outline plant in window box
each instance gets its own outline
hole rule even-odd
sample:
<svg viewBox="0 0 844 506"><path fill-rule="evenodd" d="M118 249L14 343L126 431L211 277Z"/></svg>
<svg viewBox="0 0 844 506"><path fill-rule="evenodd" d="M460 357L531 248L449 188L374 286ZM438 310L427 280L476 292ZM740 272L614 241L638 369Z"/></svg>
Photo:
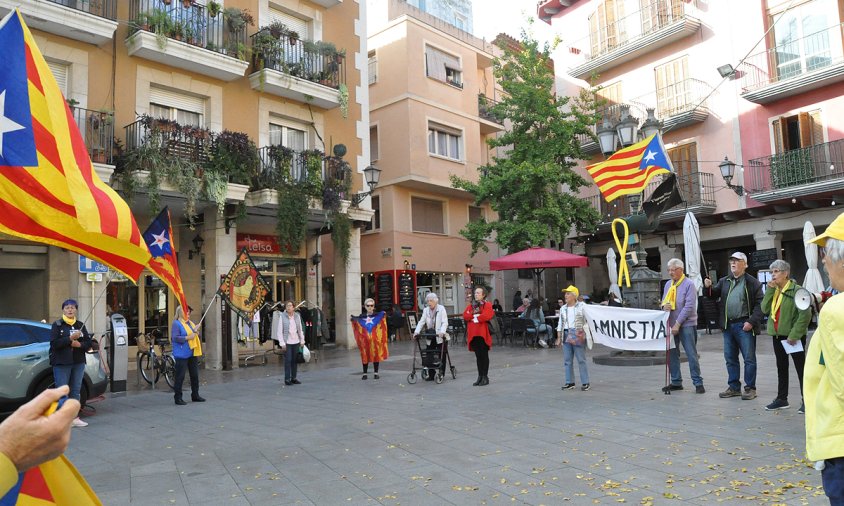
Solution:
<svg viewBox="0 0 844 506"><path fill-rule="evenodd" d="M338 49L340 50L335 50L331 55L331 56L336 64L341 64L345 58L346 54L346 53L345 49Z"/></svg>
<svg viewBox="0 0 844 506"><path fill-rule="evenodd" d="M267 187L276 187L280 181L288 181L291 177L292 162L295 155L295 151L288 147L281 145L271 145L267 150L267 154L270 163L265 169L261 183Z"/></svg>
<svg viewBox="0 0 844 506"><path fill-rule="evenodd" d="M184 27L184 33L185 39L189 44L194 45L199 45L199 31L195 25L191 24L186 24Z"/></svg>
<svg viewBox="0 0 844 506"><path fill-rule="evenodd" d="M209 0L206 5L206 9L209 17L214 18L220 13L222 8L220 3L215 0Z"/></svg>
<svg viewBox="0 0 844 506"><path fill-rule="evenodd" d="M130 22L130 28L135 31L140 30L151 31L150 13L142 12L137 15L135 19Z"/></svg>
<svg viewBox="0 0 844 506"><path fill-rule="evenodd" d="M278 21L274 21L267 26L263 28L269 31L272 37L276 39L280 39L282 35L287 32L287 27L282 22Z"/></svg>
<svg viewBox="0 0 844 506"><path fill-rule="evenodd" d="M185 31L186 27L182 22L174 21L171 26L169 32L169 37L174 39L178 41L182 41L185 35Z"/></svg>
<svg viewBox="0 0 844 506"><path fill-rule="evenodd" d="M249 184L257 173L260 162L257 149L253 141L244 133L225 130L217 136L213 141L207 167L227 176L227 182L238 184Z"/></svg>
<svg viewBox="0 0 844 506"><path fill-rule="evenodd" d="M282 59L283 51L278 39L272 35L269 31L265 29L257 33L253 39L252 51L256 68L262 68L267 67L274 68L277 61Z"/></svg>

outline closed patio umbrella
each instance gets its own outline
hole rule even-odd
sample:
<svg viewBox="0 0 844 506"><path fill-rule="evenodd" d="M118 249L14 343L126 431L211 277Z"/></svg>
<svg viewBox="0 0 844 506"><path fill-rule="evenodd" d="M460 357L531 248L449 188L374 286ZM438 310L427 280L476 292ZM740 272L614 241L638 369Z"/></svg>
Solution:
<svg viewBox="0 0 844 506"><path fill-rule="evenodd" d="M685 251L685 273L686 277L693 281L695 285L697 294L700 295L702 290L703 282L701 275L701 266L702 254L700 242L700 234L698 222L692 212L687 212L685 219L684 218L683 232Z"/></svg>
<svg viewBox="0 0 844 506"><path fill-rule="evenodd" d="M824 290L823 281L818 266L818 246L814 243L808 242L816 236L815 230L813 225L810 221L806 221L804 225L803 235L804 243L804 247L808 269L803 284L804 288L813 293L817 293Z"/></svg>
<svg viewBox="0 0 844 506"><path fill-rule="evenodd" d="M617 257L614 249L610 247L607 252L606 258L607 258L608 271L610 283L609 291L617 296L618 300L621 301L622 299L620 288L618 284L618 272Z"/></svg>

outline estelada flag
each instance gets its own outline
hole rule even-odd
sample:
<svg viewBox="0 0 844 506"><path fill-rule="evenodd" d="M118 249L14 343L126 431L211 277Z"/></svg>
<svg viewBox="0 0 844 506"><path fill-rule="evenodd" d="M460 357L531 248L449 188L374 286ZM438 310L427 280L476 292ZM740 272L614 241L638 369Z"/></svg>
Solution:
<svg viewBox="0 0 844 506"><path fill-rule="evenodd" d="M136 281L150 256L127 203L96 174L79 130L60 90L19 11L15 8L0 23L0 128L0 232L19 237L68 249L110 266Z"/></svg>
<svg viewBox="0 0 844 506"><path fill-rule="evenodd" d="M0 506L47 506L51 505L98 506L103 505L94 492L72 463L62 454L57 458L47 462L20 474L17 484L4 496L0 500Z"/></svg>
<svg viewBox="0 0 844 506"><path fill-rule="evenodd" d="M388 331L385 312L381 311L370 316L352 317L352 325L356 342L360 352L362 363L379 362L385 361L389 356L389 352L387 342Z"/></svg>
<svg viewBox="0 0 844 506"><path fill-rule="evenodd" d="M641 193L654 176L674 172L670 159L658 134L654 134L646 139L616 152L605 161L587 167L588 172L598 186L605 200L609 202L622 195Z"/></svg>
<svg viewBox="0 0 844 506"><path fill-rule="evenodd" d="M188 307L181 280L180 273L173 243L173 234L169 210L166 206L151 223L143 234L143 238L149 249L151 257L147 265L173 292L183 309Z"/></svg>
<svg viewBox="0 0 844 506"><path fill-rule="evenodd" d="M243 319L251 322L255 312L260 310L270 289L268 285L258 271L251 258L246 248L243 248L230 270L219 287L218 292L228 300L232 308Z"/></svg>

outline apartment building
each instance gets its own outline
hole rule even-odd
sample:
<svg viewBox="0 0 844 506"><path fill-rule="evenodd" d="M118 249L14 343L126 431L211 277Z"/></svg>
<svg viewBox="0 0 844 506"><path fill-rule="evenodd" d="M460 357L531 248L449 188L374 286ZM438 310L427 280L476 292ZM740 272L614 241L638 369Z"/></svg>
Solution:
<svg viewBox="0 0 844 506"><path fill-rule="evenodd" d="M214 293L242 248L247 248L270 286L272 300L305 300L330 314L348 314L360 305L360 227L369 222L372 212L349 204L349 192L362 188L361 170L369 164L364 157L366 87L361 86L362 66L365 62L365 7L352 0L0 0L0 16L19 7L72 109L99 175L116 188L137 187L130 205L142 231L149 223L158 207L169 206L185 293L197 316L206 313L204 331L207 368L237 367L236 322ZM138 334L158 330L167 337L176 301L163 283L147 271L136 285L119 276L86 276L93 265L75 253L4 236L0 240L0 275L16 289L5 293L0 301L3 316L53 320L59 316L62 299L76 297L89 329L98 334L106 331L106 312L119 311L127 317L131 345ZM300 247L280 243L277 227L280 205L277 188L279 179L323 189L336 188L339 207L352 222L348 263L334 257L326 204L319 198L309 198L305 211L308 234ZM338 345L355 345L345 317L335 327ZM160 177L159 184L146 184L150 177Z"/></svg>
<svg viewBox="0 0 844 506"><path fill-rule="evenodd" d="M667 276L663 266L669 258L683 255L682 219L687 211L693 211L700 224L703 253L710 276L727 274L729 251L738 250L748 253L751 273L766 269L772 259L783 258L792 263L794 276L801 282L806 271L802 234L807 219L821 232L841 211L837 205L844 196L844 125L840 82L844 77L844 53L842 49L843 1L833 0L738 2L701 2L694 0L544 0L537 3L537 16L564 36L556 61L562 70L560 93L573 94L589 84L600 85L600 94L607 102L602 112L609 128L617 127L629 115L636 126L644 127L651 111L661 127L685 203L664 213L657 231L641 235L649 266ZM629 215L637 204L637 198L625 198L606 204L595 188L582 193L601 213L605 221L594 236L576 238L579 250L594 259L589 270L577 273L578 285L605 295L608 284L605 256L612 244L608 223L616 217ZM581 144L593 157L589 164L604 159L595 140L584 137ZM647 199L659 181L653 181L643 194ZM605 124L602 120L595 128L600 133Z"/></svg>
<svg viewBox="0 0 844 506"><path fill-rule="evenodd" d="M445 21L425 12L404 0L369 1L368 20L370 159L382 172L380 184L372 196L373 220L361 239L363 296L373 296L381 308L398 302L405 311L422 307L427 292L435 292L450 314L460 312L465 307L467 290L475 283L493 287L493 298L502 292L500 276L494 279L488 261L501 255L493 241L488 242L491 251L470 257L470 244L458 233L469 221L492 216L488 206L476 206L467 192L453 188L449 179L452 175L477 181L478 168L489 162L491 154L485 140L503 130L504 126L486 114L486 106L497 98L491 63L498 49Z"/></svg>

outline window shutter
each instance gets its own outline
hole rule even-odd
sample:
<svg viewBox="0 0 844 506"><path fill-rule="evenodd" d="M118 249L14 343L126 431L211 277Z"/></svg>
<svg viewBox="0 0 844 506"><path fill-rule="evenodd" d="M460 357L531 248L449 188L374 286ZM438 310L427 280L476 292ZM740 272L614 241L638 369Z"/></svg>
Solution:
<svg viewBox="0 0 844 506"><path fill-rule="evenodd" d="M784 135L783 121L781 117L772 121L774 144L775 150L775 154L783 153L785 151L783 133Z"/></svg>
<svg viewBox="0 0 844 506"><path fill-rule="evenodd" d="M302 39L310 37L310 22L291 15L279 10L270 8L269 11L269 19L271 23L277 21L281 22L290 29L296 32L299 36Z"/></svg>
<svg viewBox="0 0 844 506"><path fill-rule="evenodd" d="M811 146L813 144L812 139L813 134L812 123L809 113L803 112L798 114L799 127L800 147L803 148Z"/></svg>
<svg viewBox="0 0 844 506"><path fill-rule="evenodd" d="M158 104L198 114L204 116L205 114L205 105L206 101L204 98L172 91L161 88L150 87L150 103Z"/></svg>
<svg viewBox="0 0 844 506"><path fill-rule="evenodd" d="M48 61L47 62L48 67L52 73L64 97L67 98L69 90L68 85L70 65L63 63Z"/></svg>
<svg viewBox="0 0 844 506"><path fill-rule="evenodd" d="M819 110L808 112L811 119L812 127L812 144L815 145L824 143L823 126L821 118L821 111Z"/></svg>
<svg viewBox="0 0 844 506"><path fill-rule="evenodd" d="M378 127L370 127L370 161L375 161L379 159L379 153L378 149L379 145L378 132Z"/></svg>

